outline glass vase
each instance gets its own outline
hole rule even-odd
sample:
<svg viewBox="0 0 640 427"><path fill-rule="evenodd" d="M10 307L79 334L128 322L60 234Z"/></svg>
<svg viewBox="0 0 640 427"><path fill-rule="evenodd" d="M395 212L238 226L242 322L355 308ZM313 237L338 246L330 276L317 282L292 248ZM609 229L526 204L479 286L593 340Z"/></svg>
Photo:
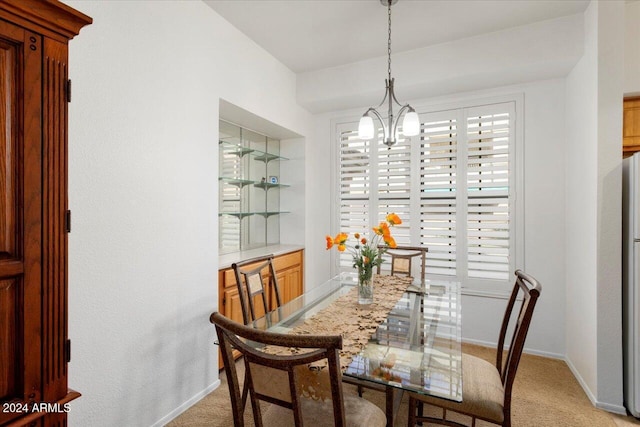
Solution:
<svg viewBox="0 0 640 427"><path fill-rule="evenodd" d="M373 303L373 281L372 277L373 275L372 266L366 267L358 267L358 303L362 305L367 305Z"/></svg>

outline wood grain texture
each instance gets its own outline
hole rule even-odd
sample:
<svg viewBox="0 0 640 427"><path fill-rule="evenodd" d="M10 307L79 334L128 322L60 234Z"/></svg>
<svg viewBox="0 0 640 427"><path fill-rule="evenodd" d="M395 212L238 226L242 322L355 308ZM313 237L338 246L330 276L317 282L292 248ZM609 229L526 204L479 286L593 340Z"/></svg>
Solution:
<svg viewBox="0 0 640 427"><path fill-rule="evenodd" d="M0 132L0 402L55 404L77 398L80 394L67 389L68 294L67 283L67 235L65 222L68 203L67 196L67 122L68 40L92 19L55 0L2 0L0 4ZM67 426L66 412L51 413L0 412L0 425Z"/></svg>
<svg viewBox="0 0 640 427"><path fill-rule="evenodd" d="M64 349L67 337L67 276L66 272L67 244L67 234L64 228L65 213L67 209L67 106L66 95L67 69L67 45L53 40L45 40L45 53L43 79L44 130L43 189L43 305L43 360L44 398L51 402L60 398L67 392L67 366Z"/></svg>
<svg viewBox="0 0 640 427"><path fill-rule="evenodd" d="M628 98L624 100L623 119L623 154L626 157L640 150L640 97Z"/></svg>

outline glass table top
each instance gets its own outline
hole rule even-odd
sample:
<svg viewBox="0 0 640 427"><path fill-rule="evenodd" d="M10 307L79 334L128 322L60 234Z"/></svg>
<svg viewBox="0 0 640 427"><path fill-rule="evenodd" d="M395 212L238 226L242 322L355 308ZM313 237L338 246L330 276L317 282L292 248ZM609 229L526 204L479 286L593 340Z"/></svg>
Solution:
<svg viewBox="0 0 640 427"><path fill-rule="evenodd" d="M456 401L462 401L461 330L460 282L441 280L427 280L424 287L412 285L404 292L384 321L380 324L365 346L344 371L344 375L414 392L432 395ZM280 333L287 333L357 286L356 273L344 273L308 291L254 322L254 327Z"/></svg>

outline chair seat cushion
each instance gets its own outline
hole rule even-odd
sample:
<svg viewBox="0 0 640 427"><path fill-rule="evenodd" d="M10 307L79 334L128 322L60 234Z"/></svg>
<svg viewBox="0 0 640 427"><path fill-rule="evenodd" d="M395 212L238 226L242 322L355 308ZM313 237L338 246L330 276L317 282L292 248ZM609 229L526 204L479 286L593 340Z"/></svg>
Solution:
<svg viewBox="0 0 640 427"><path fill-rule="evenodd" d="M485 360L466 354L462 354L462 381L463 385L462 402L457 402L431 396L412 393L411 397L428 404L471 415L499 424L504 421L504 390L499 373L495 366Z"/></svg>
<svg viewBox="0 0 640 427"><path fill-rule="evenodd" d="M365 399L359 397L356 395L345 393L343 395L346 423L346 427L382 427L386 426L386 418L385 414L379 407ZM302 405L303 422L305 426L334 426L333 404L331 400L324 401L301 398ZM287 427L295 425L294 421L293 412L289 409L271 404L262 416L265 427Z"/></svg>

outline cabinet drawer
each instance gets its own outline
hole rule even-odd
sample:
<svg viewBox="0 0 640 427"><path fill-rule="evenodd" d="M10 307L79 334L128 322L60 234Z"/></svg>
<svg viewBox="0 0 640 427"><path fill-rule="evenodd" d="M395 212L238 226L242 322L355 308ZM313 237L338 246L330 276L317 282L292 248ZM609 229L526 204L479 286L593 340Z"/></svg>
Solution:
<svg viewBox="0 0 640 427"><path fill-rule="evenodd" d="M285 254L274 258L274 267L276 272L293 267L298 266L302 264L302 251L297 251L291 253Z"/></svg>

